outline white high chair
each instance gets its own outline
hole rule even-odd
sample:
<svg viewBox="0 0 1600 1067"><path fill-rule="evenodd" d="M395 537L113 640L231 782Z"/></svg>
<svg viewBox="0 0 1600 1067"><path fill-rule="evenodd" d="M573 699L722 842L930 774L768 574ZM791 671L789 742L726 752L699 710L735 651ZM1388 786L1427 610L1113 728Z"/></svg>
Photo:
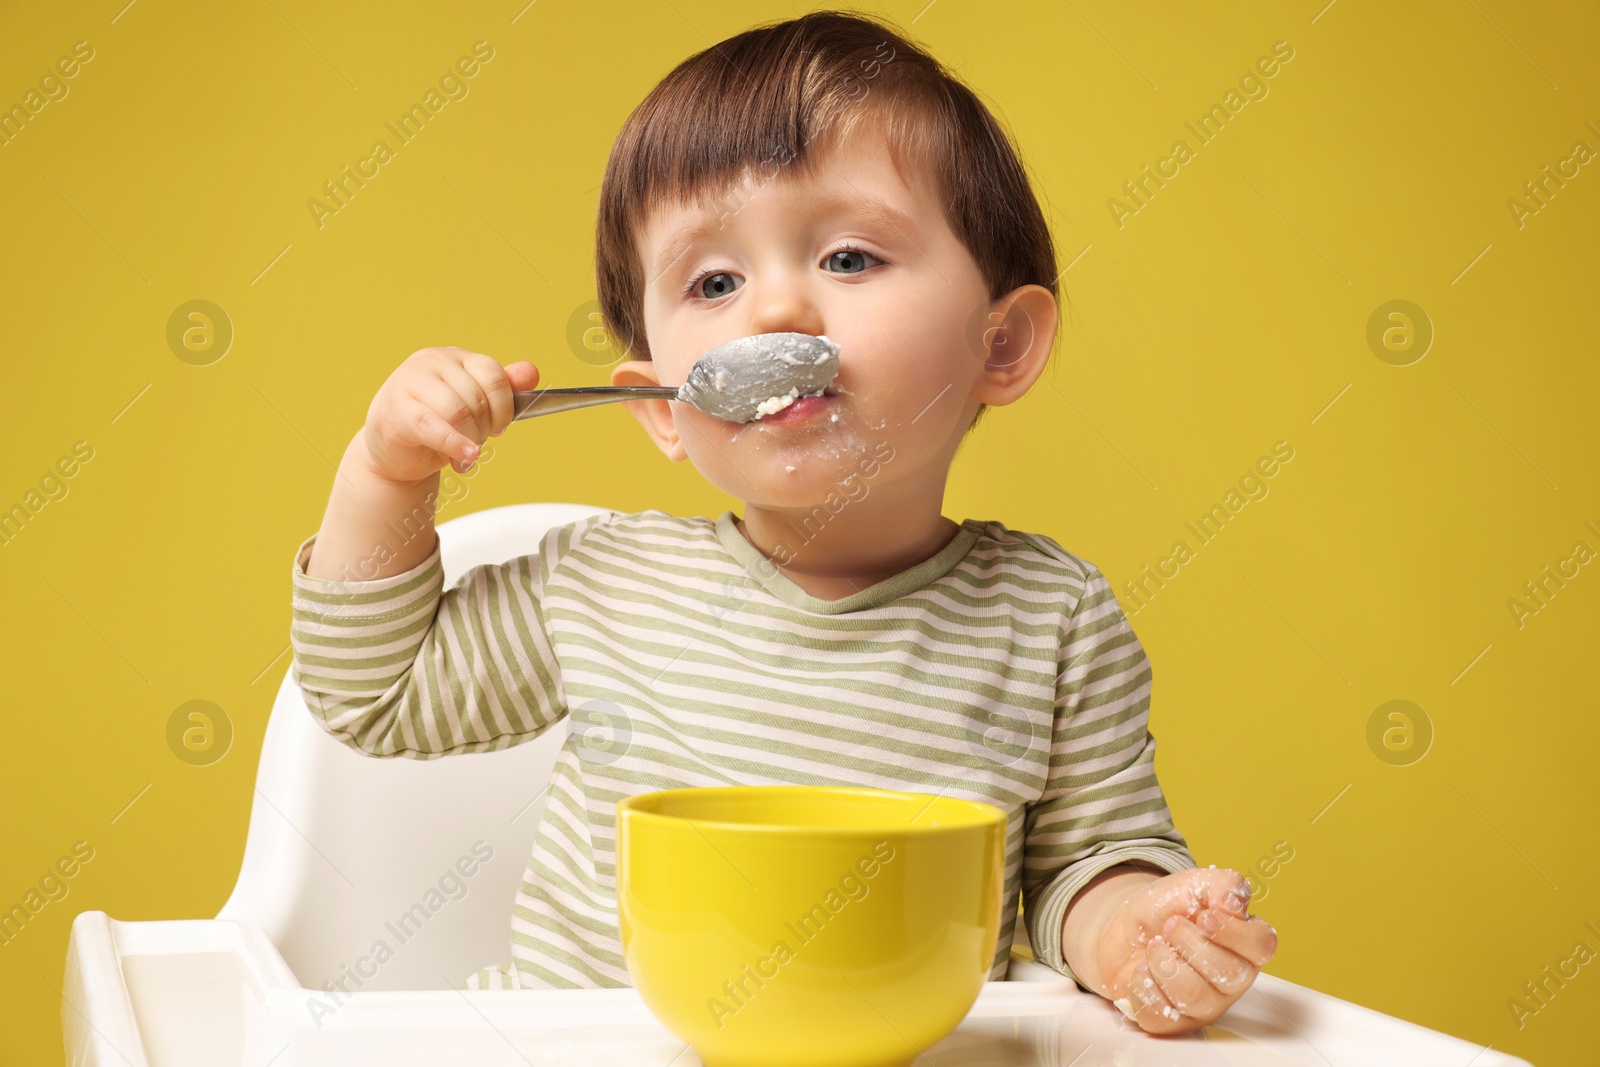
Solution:
<svg viewBox="0 0 1600 1067"><path fill-rule="evenodd" d="M465 754L430 760L371 758L347 748L317 725L292 677L286 672L271 712L262 749L243 860L234 891L216 918L254 924L270 937L303 985L314 989L347 975L345 989L434 989L457 984L473 971L510 959L510 920L516 888L528 860L554 761L569 731L566 717L536 739L500 752ZM437 526L447 588L471 567L537 552L547 529L610 510L589 505L542 503L503 506L458 517ZM379 939L391 945L394 957L376 966L369 957ZM473 874L440 882L464 855ZM481 840L494 853L480 866L472 847ZM465 896L451 900L456 880L466 886ZM408 936L403 944L386 922Z"/></svg>
<svg viewBox="0 0 1600 1067"><path fill-rule="evenodd" d="M622 1042L632 1062L676 1062L682 1044L658 1025L633 989L445 992L472 972L509 959L511 905L533 841L554 759L570 732L565 718L534 740L503 751L426 760L368 758L343 746L318 726L291 678L285 677L268 720L240 877L217 920L118 921L96 910L75 917L63 978L62 1022L67 1061L77 1067L208 1067L221 1062L336 1067L469 1062L489 1067L526 1065L525 1046L559 1062L585 1062ZM1219 1023L1187 1039L1148 1039L1099 998L1034 960L1019 916L1007 981L988 983L949 1046L954 1063L1057 1064L1067 1033L1085 1067L1155 1057L1170 1046L1173 1063L1200 1049L1189 1042L1225 1040L1237 1051L1297 1065L1471 1063L1476 1067L1528 1067L1527 1062L1346 1003L1264 973ZM532 504L497 508L451 520L438 527L447 583L471 567L536 552L547 529L607 510L586 505Z"/></svg>

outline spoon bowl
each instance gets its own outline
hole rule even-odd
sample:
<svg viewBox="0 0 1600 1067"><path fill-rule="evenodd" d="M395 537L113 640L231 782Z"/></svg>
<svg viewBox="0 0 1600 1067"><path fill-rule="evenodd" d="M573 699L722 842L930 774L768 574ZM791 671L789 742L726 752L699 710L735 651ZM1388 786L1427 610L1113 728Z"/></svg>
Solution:
<svg viewBox="0 0 1600 1067"><path fill-rule="evenodd" d="M837 375L839 346L825 337L791 332L750 335L712 348L694 363L679 391L677 399L726 421L746 423L783 409L800 396L821 394Z"/></svg>
<svg viewBox="0 0 1600 1067"><path fill-rule="evenodd" d="M599 386L515 392L513 422L567 410L637 399L667 399L680 401L721 419L744 424L783 409L801 396L822 394L837 376L839 345L824 337L795 332L773 332L737 338L705 352L692 366L681 387Z"/></svg>

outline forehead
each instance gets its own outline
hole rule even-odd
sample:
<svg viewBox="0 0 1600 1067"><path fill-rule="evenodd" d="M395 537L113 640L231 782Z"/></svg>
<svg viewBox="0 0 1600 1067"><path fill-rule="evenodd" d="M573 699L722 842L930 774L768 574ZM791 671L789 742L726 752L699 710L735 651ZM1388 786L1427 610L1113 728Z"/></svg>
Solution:
<svg viewBox="0 0 1600 1067"><path fill-rule="evenodd" d="M887 137L874 125L863 125L833 142L818 143L802 164L797 160L781 166L777 159L749 166L733 182L692 192L687 202L667 201L650 212L637 242L648 277L657 276L696 245L737 224L747 207L766 197L771 211L750 214L792 218L798 223L846 217L896 231L910 240L939 209L931 175L914 160L897 158Z"/></svg>

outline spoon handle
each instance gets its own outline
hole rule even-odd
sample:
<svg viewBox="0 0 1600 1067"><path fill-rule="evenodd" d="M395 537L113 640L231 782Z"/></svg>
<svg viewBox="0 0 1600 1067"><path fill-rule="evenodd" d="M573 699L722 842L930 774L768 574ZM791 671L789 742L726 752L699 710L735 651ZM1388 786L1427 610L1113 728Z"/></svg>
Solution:
<svg viewBox="0 0 1600 1067"><path fill-rule="evenodd" d="M513 392L514 411L513 422L569 410L630 400L649 399L675 399L679 391L677 387L611 386L595 386Z"/></svg>

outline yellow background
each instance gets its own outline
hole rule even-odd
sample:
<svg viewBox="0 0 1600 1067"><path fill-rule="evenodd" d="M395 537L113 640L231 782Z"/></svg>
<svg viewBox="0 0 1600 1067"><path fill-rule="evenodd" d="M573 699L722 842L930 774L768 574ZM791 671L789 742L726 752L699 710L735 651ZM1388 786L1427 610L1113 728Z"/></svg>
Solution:
<svg viewBox="0 0 1600 1067"><path fill-rule="evenodd" d="M1580 139L1600 150L1599 15L1582 5L1302 3L1013 5L915 0L881 8L976 86L1015 131L1048 210L1073 308L1046 376L1022 403L991 414L957 459L945 512L1047 533L1122 584L1187 540L1196 553L1133 619L1154 664L1153 728L1173 813L1201 862L1247 870L1283 842L1294 858L1256 881L1283 944L1272 973L1548 1065L1592 1056L1600 963L1590 964L1518 1028L1506 1003L1600 927L1600 863L1594 844L1599 563L1591 562L1520 628L1506 603L1581 540L1600 550L1594 322L1600 164L1590 163L1520 228L1506 203ZM211 916L224 901L240 861L264 719L286 663L291 551L318 523L335 461L387 371L416 348L450 343L541 365L546 385L602 384L607 371L568 346L568 321L593 298L592 229L603 165L618 126L659 76L712 41L810 6L697 2L405 4L335 10L298 0L223 5L12 5L0 13L0 105L17 101L80 39L96 54L0 155L4 223L0 507L18 503L78 440L95 455L0 553L6 699L0 906L10 906L80 839L95 856L0 956L0 1061L60 1062L58 986L71 916L93 908L124 920ZM710 515L742 506L661 457L620 407L528 423L507 436L452 513L531 499ZM319 230L305 206L480 39L496 53L455 100ZM225 708L236 733L230 752L206 768L180 762L165 741L172 710L197 698ZM169 315L196 298L223 307L237 336L212 366L182 363L165 341ZM1421 361L1393 367L1367 346L1368 317L1394 298L1416 303L1437 332ZM1185 129L1280 39L1295 55L1213 143L1199 147ZM1420 706L1435 736L1422 760L1397 767L1368 747L1368 717L1397 698ZM1210 545L1185 530L1280 440L1295 454ZM1119 229L1106 202L1182 137L1197 156Z"/></svg>

